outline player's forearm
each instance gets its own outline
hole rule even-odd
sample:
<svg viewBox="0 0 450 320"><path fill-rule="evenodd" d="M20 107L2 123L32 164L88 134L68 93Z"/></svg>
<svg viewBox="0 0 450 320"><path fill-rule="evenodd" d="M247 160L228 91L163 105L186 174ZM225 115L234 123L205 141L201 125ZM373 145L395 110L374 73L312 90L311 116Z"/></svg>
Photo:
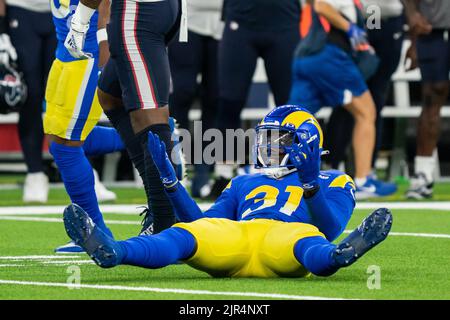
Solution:
<svg viewBox="0 0 450 320"><path fill-rule="evenodd" d="M5 33L7 32L7 28L6 11L6 0L0 0L0 33Z"/></svg>
<svg viewBox="0 0 450 320"><path fill-rule="evenodd" d="M97 9L102 1L103 0L80 0L80 4L81 3L88 7L93 9Z"/></svg>
<svg viewBox="0 0 450 320"><path fill-rule="evenodd" d="M101 4L98 8L99 14L98 23L97 40L99 44L99 67L101 68L105 65L108 60L110 56L108 41L107 36L106 27L109 22L110 14L110 0L103 0Z"/></svg>
<svg viewBox="0 0 450 320"><path fill-rule="evenodd" d="M333 241L335 239L341 234L345 227L346 222L344 218L346 215L333 205L330 202L325 196L324 192L320 189L310 198L305 198L308 208L311 214L313 223L326 237L329 241Z"/></svg>
<svg viewBox="0 0 450 320"><path fill-rule="evenodd" d="M316 12L324 17L336 28L346 32L349 30L350 26L350 22L341 15L338 10L337 10L331 5L325 2L318 0L316 0L314 4L314 8Z"/></svg>
<svg viewBox="0 0 450 320"><path fill-rule="evenodd" d="M183 222L191 222L203 218L204 216L202 211L197 204L191 197L181 183L177 182L175 186L171 188L166 190L166 194L167 194L171 202L178 219Z"/></svg>
<svg viewBox="0 0 450 320"><path fill-rule="evenodd" d="M102 0L81 0L77 6L77 7L73 16L72 21L82 25L89 25L90 20L98 8Z"/></svg>
<svg viewBox="0 0 450 320"><path fill-rule="evenodd" d="M6 4L5 0L0 0L0 17L4 17L6 14Z"/></svg>
<svg viewBox="0 0 450 320"><path fill-rule="evenodd" d="M417 0L402 0L405 10L405 13L408 18L412 16L414 14L418 12L418 7L419 1Z"/></svg>

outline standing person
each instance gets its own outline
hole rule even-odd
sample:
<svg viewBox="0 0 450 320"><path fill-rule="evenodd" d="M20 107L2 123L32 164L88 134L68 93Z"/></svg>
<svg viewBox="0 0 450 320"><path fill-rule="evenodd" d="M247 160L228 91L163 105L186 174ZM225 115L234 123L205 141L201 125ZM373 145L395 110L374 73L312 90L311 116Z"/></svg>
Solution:
<svg viewBox="0 0 450 320"><path fill-rule="evenodd" d="M77 5L79 0L64 1L60 0L52 0L51 5L53 18L58 40L55 59L50 70L46 91L47 110L44 117L44 129L49 141L49 149L61 174L67 192L72 202L82 207L102 230L111 235L110 231L104 223L98 204L99 196L96 191L94 172L86 156L113 152L123 149L123 145L119 136L113 128L95 126L100 118L102 111L96 95L96 90L99 71L108 58L108 49L105 34L105 29L109 16L109 0L103 0L99 13L95 13L91 19L92 26L87 35L85 46L86 52L90 55L89 59L73 58L64 46L65 38L69 31L68 24ZM55 249L56 253L81 252L82 248L71 242Z"/></svg>
<svg viewBox="0 0 450 320"><path fill-rule="evenodd" d="M170 77L169 63L166 46L179 29L180 21L183 27L180 33L182 40L186 40L187 32L185 15L181 15L179 0L115 0L112 1L110 22L108 26L108 39L111 56L103 71L99 81L98 98L105 113L119 133L128 150L131 159L143 180L151 212L154 216L153 231L157 233L171 226L175 221L173 210L167 197L147 145L149 131L158 134L164 142L171 156L172 149L171 132L169 124L169 109L168 105ZM65 42L66 47L71 55L76 58L88 58L84 44L90 28L89 22L102 0L80 0L70 24L70 30Z"/></svg>
<svg viewBox="0 0 450 320"><path fill-rule="evenodd" d="M49 187L48 177L44 174L42 151L44 135L43 131L42 114L46 79L53 59L56 46L56 39L48 0L0 0L0 48L1 62L7 64L18 59L19 67L24 75L24 80L28 88L28 97L19 113L18 131L25 162L27 167L27 173L24 184L23 197L23 202L47 202Z"/></svg>
<svg viewBox="0 0 450 320"><path fill-rule="evenodd" d="M169 46L169 58L172 76L173 91L170 97L171 115L178 120L180 128L189 129L189 122L188 115L194 100L199 95L201 99L202 121L202 132L214 127L216 122L218 99L218 47L223 31L223 23L221 19L223 0L190 0L188 4L189 32L189 40L186 44L174 40ZM202 197L207 195L209 177L212 167L206 164L194 164L195 171L191 189L193 197ZM202 78L200 86L196 81L200 73Z"/></svg>
<svg viewBox="0 0 450 320"><path fill-rule="evenodd" d="M330 106L335 107L344 106L352 115L355 121L352 141L355 157L355 169L356 197L361 199L386 196L396 192L396 185L381 182L371 175L372 156L375 148L375 131L376 109L375 104L366 84L361 70L353 59L354 54L364 54L370 58L370 47L364 29L364 22L356 2L352 0L316 0L309 3L303 10L302 23L302 39L296 51L296 57L294 61L294 78L290 102L294 104L303 105L313 113L317 112L322 106ZM373 60L366 59L364 63L365 70L375 69Z"/></svg>
<svg viewBox="0 0 450 320"><path fill-rule="evenodd" d="M362 0L365 9L364 13L369 13L374 6L380 9L381 19L379 27L375 25L367 30L369 43L373 46L380 60L380 63L377 71L368 81L368 86L376 107L376 142L372 162L372 167L374 167L381 144L383 124L383 119L381 116L381 112L385 105L387 95L391 82L391 78L398 66L400 61L404 36L404 27L405 21L403 11L403 3L399 0ZM329 163L331 167L337 169L340 162L344 160L353 129L353 116L344 108L337 108L333 110L326 131L329 136L327 147L330 152Z"/></svg>
<svg viewBox="0 0 450 320"><path fill-rule="evenodd" d="M412 0L404 0L412 41L412 45L408 52L408 57L412 60L411 69L415 69L419 65L422 77L422 87L423 105L422 112L419 118L417 133L415 165L415 174L411 181L410 187L406 194L407 198L416 199L432 198L433 192L435 161L432 155L437 146L440 133L441 116L440 111L448 97L449 93L450 49L449 35L450 31L450 1L442 0L426 1Z"/></svg>
<svg viewBox="0 0 450 320"><path fill-rule="evenodd" d="M224 134L226 129L237 129L241 127L241 121L240 114L246 102L258 58L263 58L269 85L277 105L287 104L291 85L291 63L296 45L299 41L300 1L296 0L279 0L275 1L267 0L225 0L223 11L225 26L222 40L219 47L219 105L217 126ZM220 187L214 189L221 190L234 175L233 171L234 165L220 164L215 166L219 178L217 182ZM227 155L224 149L224 161L233 163L236 159Z"/></svg>

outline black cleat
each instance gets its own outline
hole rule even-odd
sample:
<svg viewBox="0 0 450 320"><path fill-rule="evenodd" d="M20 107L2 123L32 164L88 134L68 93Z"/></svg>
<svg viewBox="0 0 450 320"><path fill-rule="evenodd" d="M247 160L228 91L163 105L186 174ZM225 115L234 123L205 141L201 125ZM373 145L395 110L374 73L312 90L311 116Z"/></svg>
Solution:
<svg viewBox="0 0 450 320"><path fill-rule="evenodd" d="M141 223L142 227L140 232L139 235L150 235L154 234L154 217L153 213L150 208L144 207L143 206L144 210L140 213L140 217L144 215L143 219Z"/></svg>
<svg viewBox="0 0 450 320"><path fill-rule="evenodd" d="M113 267L119 264L122 258L123 254L119 244L115 242L112 238L107 235L99 228L95 224L85 211L82 208L75 204L70 204L64 211L64 223L66 231L70 238L78 245L83 248L86 252L94 261L99 267L108 268Z"/></svg>
<svg viewBox="0 0 450 320"><path fill-rule="evenodd" d="M393 218L389 209L381 208L375 211L364 220L359 227L352 232L343 240L339 243L332 255L336 267L346 267L354 263L358 259L371 249L384 240L385 240L388 235L392 225Z"/></svg>

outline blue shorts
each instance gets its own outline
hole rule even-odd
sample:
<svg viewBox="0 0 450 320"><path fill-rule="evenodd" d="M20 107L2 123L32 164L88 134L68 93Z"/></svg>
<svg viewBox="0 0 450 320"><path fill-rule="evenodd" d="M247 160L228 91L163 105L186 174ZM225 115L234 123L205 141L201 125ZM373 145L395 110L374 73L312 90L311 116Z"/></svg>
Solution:
<svg viewBox="0 0 450 320"><path fill-rule="evenodd" d="M450 42L448 38L450 31L438 30L434 30L431 34L422 36L419 37L417 43L417 50L420 68L423 82L430 83L449 81L450 65ZM448 36L444 36L446 32Z"/></svg>
<svg viewBox="0 0 450 320"><path fill-rule="evenodd" d="M324 49L318 54L311 56L295 58L293 64L293 79L290 99L289 103L301 106L308 109L311 113L315 113L320 110L323 106L335 107L349 104L353 97L358 97L368 90L367 86L362 75L351 58L347 53L335 46L331 45L326 45Z"/></svg>
<svg viewBox="0 0 450 320"><path fill-rule="evenodd" d="M122 98L125 108L129 111L140 109L149 109L161 107L168 105L170 82L170 70L166 46L173 36L177 33L179 25L179 14L180 8L178 0L165 0L154 2L138 2L130 0L113 0L111 10L111 19L107 28L111 57L104 69L99 81L99 89L113 96Z"/></svg>

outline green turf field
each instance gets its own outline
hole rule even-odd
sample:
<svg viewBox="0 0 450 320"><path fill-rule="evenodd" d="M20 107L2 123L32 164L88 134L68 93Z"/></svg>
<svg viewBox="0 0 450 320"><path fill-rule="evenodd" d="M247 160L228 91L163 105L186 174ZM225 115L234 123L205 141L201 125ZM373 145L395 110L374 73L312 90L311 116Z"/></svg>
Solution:
<svg viewBox="0 0 450 320"><path fill-rule="evenodd" d="M105 270L93 265L86 255L54 256L53 249L67 240L59 212L34 214L21 212L20 190L0 190L0 299L263 299L341 298L350 299L450 299L450 210L410 209L393 209L394 220L392 232L388 239L353 265L328 278L313 277L302 279L214 279L185 265L177 265L159 270L149 270L126 266ZM136 235L139 229L140 218L137 214L106 214L106 219L118 239L122 239ZM145 200L141 189L116 189L121 203L141 205ZM369 289L367 285L370 276L367 269L371 266L377 266L381 273L381 289ZM371 210L359 209L355 213L347 229L354 229ZM52 190L50 204L67 204L67 199L62 190ZM436 188L440 199L450 198L450 185L441 185ZM78 274L80 279L80 289L67 286ZM5 206L20 206L7 212L2 212Z"/></svg>

